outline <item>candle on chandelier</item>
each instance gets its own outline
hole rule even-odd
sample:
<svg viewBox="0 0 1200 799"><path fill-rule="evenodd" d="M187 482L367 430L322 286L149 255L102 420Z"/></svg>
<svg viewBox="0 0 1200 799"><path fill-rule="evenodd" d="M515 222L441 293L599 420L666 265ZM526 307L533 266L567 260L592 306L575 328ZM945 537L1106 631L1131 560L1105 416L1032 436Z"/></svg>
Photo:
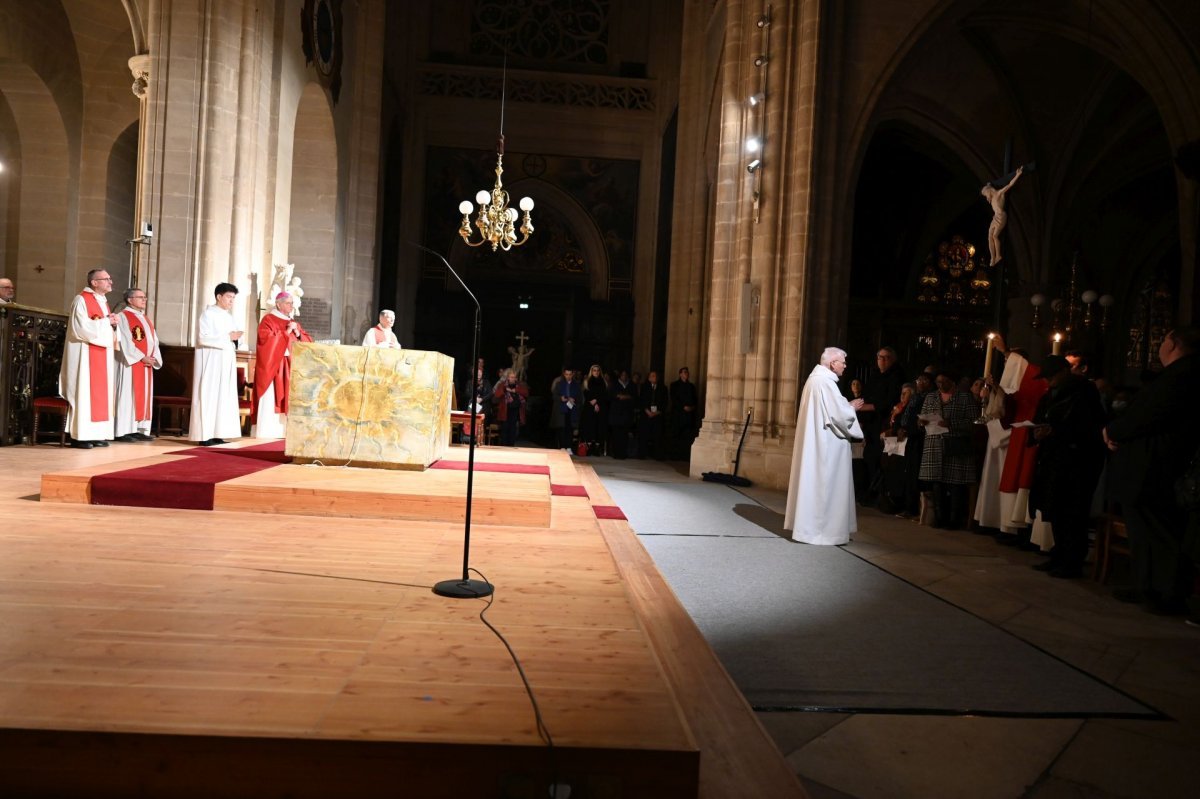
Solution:
<svg viewBox="0 0 1200 799"><path fill-rule="evenodd" d="M1055 333L1053 337L1052 346L1052 355L1061 355L1061 349L1062 337L1061 333Z"/></svg>

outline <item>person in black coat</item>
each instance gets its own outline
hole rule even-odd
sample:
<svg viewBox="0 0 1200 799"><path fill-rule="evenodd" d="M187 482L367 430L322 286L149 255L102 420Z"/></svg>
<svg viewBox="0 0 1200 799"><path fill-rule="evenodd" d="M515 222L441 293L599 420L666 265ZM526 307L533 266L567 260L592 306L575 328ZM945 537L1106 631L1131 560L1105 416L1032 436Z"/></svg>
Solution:
<svg viewBox="0 0 1200 799"><path fill-rule="evenodd" d="M617 459L625 459L628 455L629 436L633 425L636 400L634 394L634 388L630 382L628 372L622 369L617 379L609 389L608 433L609 455Z"/></svg>
<svg viewBox="0 0 1200 799"><path fill-rule="evenodd" d="M1050 355L1043 361L1038 378L1049 380L1049 390L1040 399L1032 421L1036 426L1032 431L1037 450L1034 482L1030 494L1030 507L1041 512L1043 520L1052 523L1054 541L1049 560L1033 567L1058 578L1077 578L1082 576L1088 548L1088 530L1092 499L1104 464L1105 450L1102 433L1105 423L1105 415L1100 395L1094 384L1084 376L1072 372L1070 363L1062 356Z"/></svg>
<svg viewBox="0 0 1200 799"><path fill-rule="evenodd" d="M697 434L697 417L698 395L695 385L690 382L690 374L687 367L683 367L679 371L677 380L672 383L669 390L670 404L670 423L672 455L675 459L686 460L690 458L690 448Z"/></svg>
<svg viewBox="0 0 1200 799"><path fill-rule="evenodd" d="M588 445L588 454L600 454L606 437L608 406L609 402L607 385L600 366L594 363L582 384L583 401L579 424L579 443Z"/></svg>
<svg viewBox="0 0 1200 799"><path fill-rule="evenodd" d="M648 372L646 381L642 384L637 401L637 409L639 413L638 432L638 458L664 458L663 445L663 421L668 405L667 389L658 381L658 373L652 370Z"/></svg>
<svg viewBox="0 0 1200 799"><path fill-rule="evenodd" d="M1119 600L1143 603L1147 610L1160 614L1183 613L1191 590L1194 565L1182 550L1186 516L1173 497L1173 482L1184 472L1200 441L1200 427L1194 423L1194 409L1200 389L1200 329L1182 327L1165 335L1158 354L1164 367L1160 375L1134 396L1128 408L1105 428L1105 441L1113 452L1113 485L1127 528L1131 551L1132 587L1113 592Z"/></svg>
<svg viewBox="0 0 1200 799"><path fill-rule="evenodd" d="M875 367L867 374L863 393L864 404L859 413L859 418L864 434L863 462L866 473L865 501L869 503L878 498L882 482L881 467L882 447L880 433L888 423L890 412L899 401L902 386L905 382L903 372L899 365L896 351L891 346L884 346L877 351Z"/></svg>

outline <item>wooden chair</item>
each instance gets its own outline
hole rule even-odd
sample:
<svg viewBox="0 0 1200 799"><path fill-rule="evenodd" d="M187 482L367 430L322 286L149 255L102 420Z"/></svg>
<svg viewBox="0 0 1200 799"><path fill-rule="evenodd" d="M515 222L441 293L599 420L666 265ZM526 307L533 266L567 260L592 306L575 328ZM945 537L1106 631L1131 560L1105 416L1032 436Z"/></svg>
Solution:
<svg viewBox="0 0 1200 799"><path fill-rule="evenodd" d="M61 397L40 397L34 399L32 403L32 411L33 415L31 445L36 447L40 435L53 435L55 431L40 431L40 419L42 414L58 415L61 420L58 431L60 448L66 445L66 431L68 407L67 401Z"/></svg>
<svg viewBox="0 0 1200 799"><path fill-rule="evenodd" d="M185 421L190 417L191 396L156 396L153 401L154 413L155 434L160 435L164 434L181 435L186 431Z"/></svg>
<svg viewBox="0 0 1200 799"><path fill-rule="evenodd" d="M253 422L250 418L253 401L254 384L247 380L247 366L239 364L237 368L237 381L239 396L239 413L242 436L249 436Z"/></svg>
<svg viewBox="0 0 1200 799"><path fill-rule="evenodd" d="M1093 579L1103 584L1107 578L1112 555L1116 554L1128 557L1130 553L1128 538L1125 522L1118 516L1110 512L1102 516L1096 532L1095 553L1095 562L1093 572Z"/></svg>

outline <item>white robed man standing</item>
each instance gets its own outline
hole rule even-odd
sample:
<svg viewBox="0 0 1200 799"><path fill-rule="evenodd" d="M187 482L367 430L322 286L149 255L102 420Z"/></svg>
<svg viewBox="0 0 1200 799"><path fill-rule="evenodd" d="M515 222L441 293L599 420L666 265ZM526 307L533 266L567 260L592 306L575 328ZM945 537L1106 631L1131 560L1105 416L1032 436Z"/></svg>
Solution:
<svg viewBox="0 0 1200 799"><path fill-rule="evenodd" d="M380 312L378 324L367 331L362 342L362 347L377 347L398 349L402 348L392 328L395 320L395 312L385 309Z"/></svg>
<svg viewBox="0 0 1200 799"><path fill-rule="evenodd" d="M847 401L836 385L846 366L846 353L838 348L830 347L825 349L806 382L801 395L789 484L784 527L793 531L793 539L804 543L824 545L846 544L857 529L853 480L851 442L863 439L864 434L857 417L857 410L863 403L862 399Z"/></svg>
<svg viewBox="0 0 1200 799"><path fill-rule="evenodd" d="M69 313L64 354L60 372L60 392L68 402L67 427L73 448L108 447L108 441L114 438L114 353L116 316L110 312L105 296L111 290L112 279L106 269L92 269L87 274L88 287L74 298Z"/></svg>
<svg viewBox="0 0 1200 799"><path fill-rule="evenodd" d="M127 307L118 314L117 334L119 346L116 356L116 415L115 438L119 441L129 442L154 440L150 434L153 400L153 372L162 366L162 358L157 335L151 322L146 315L147 296L144 290L132 287L125 290L123 297Z"/></svg>
<svg viewBox="0 0 1200 799"><path fill-rule="evenodd" d="M224 439L241 437L238 397L236 355L236 343L244 333L239 330L231 313L238 289L230 283L219 283L214 290L215 304L207 307L201 315L194 361L189 439L204 446L226 443Z"/></svg>

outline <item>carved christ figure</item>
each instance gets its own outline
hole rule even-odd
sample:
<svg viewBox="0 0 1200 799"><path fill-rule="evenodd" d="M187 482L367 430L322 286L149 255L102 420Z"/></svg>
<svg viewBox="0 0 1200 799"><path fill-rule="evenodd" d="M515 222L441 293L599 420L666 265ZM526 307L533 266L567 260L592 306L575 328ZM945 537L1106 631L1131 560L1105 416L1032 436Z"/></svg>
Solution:
<svg viewBox="0 0 1200 799"><path fill-rule="evenodd" d="M989 183L982 187L981 193L989 202L993 211L993 218L988 231L988 240L990 256L990 266L995 266L1001 259L1000 235L1006 225L1007 217L1005 210L1005 195L1023 173L1024 166L1017 169L1012 178L1006 185L998 189Z"/></svg>

